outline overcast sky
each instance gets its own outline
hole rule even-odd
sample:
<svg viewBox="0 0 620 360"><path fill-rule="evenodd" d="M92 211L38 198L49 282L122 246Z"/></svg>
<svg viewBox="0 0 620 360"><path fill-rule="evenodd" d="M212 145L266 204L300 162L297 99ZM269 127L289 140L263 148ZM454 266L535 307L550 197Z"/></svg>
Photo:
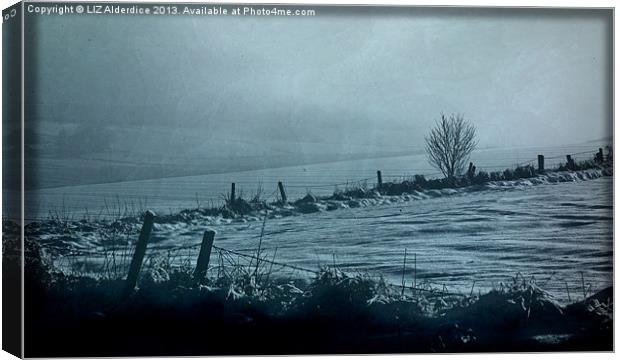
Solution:
<svg viewBox="0 0 620 360"><path fill-rule="evenodd" d="M265 150L264 144L284 142L372 145L374 150L423 146L423 137L441 113L460 112L477 126L481 147L569 144L611 136L611 13L602 11L473 10L411 9L404 11L348 10L317 8L317 16L304 18L68 16L37 17L38 24L29 35L37 70L32 72L31 119L43 122L40 132L50 135L66 124L71 132L82 122L114 139L132 131L143 134L129 145L143 144L148 147L166 144L166 151L186 151L189 145L217 139L223 147L245 145L239 154Z"/></svg>

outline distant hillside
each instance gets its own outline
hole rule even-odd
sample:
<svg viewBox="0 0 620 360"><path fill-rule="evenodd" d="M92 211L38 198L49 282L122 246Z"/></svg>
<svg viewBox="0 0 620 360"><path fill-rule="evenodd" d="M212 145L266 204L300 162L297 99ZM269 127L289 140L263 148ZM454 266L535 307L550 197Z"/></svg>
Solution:
<svg viewBox="0 0 620 360"><path fill-rule="evenodd" d="M143 154L127 154L120 156L111 152L83 156L79 154L62 158L41 153L35 156L36 151L32 151L26 164L26 170L30 175L26 185L28 189L79 185L184 176L189 176L261 169L339 161L405 155L415 153L417 151L379 151L352 153L327 152L330 146L314 145L316 151L282 153L275 155L246 155L236 154L228 156L224 153L205 154L204 157L171 155L157 159Z"/></svg>

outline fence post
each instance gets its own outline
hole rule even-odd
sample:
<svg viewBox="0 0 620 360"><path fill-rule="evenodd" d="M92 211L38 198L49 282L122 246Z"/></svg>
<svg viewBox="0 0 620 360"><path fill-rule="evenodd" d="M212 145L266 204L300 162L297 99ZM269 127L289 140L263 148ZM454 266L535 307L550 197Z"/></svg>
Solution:
<svg viewBox="0 0 620 360"><path fill-rule="evenodd" d="M469 165L467 172L467 177L471 180L474 178L475 174L476 168L473 163L474 162L470 162Z"/></svg>
<svg viewBox="0 0 620 360"><path fill-rule="evenodd" d="M539 173L543 173L545 169L544 168L544 155L538 155L538 169Z"/></svg>
<svg viewBox="0 0 620 360"><path fill-rule="evenodd" d="M155 213L149 210L145 214L143 224L132 260L130 266L126 282L125 296L129 295L134 289L136 285L142 263L153 226Z"/></svg>
<svg viewBox="0 0 620 360"><path fill-rule="evenodd" d="M278 183L278 188L282 199L282 203L285 204L287 203L287 197L284 189L283 184L280 180Z"/></svg>
<svg viewBox="0 0 620 360"><path fill-rule="evenodd" d="M231 183L231 188L230 201L230 205L234 205L236 199L235 188L235 182Z"/></svg>
<svg viewBox="0 0 620 360"><path fill-rule="evenodd" d="M204 232L203 238L196 266L194 273L194 278L198 283L203 279L208 268L209 261L216 232L210 229Z"/></svg>
<svg viewBox="0 0 620 360"><path fill-rule="evenodd" d="M571 155L566 155L567 163L567 167L571 170L575 169L574 168L574 163L572 158Z"/></svg>
<svg viewBox="0 0 620 360"><path fill-rule="evenodd" d="M382 174L380 170L378 170L377 173L377 187L380 189L382 186Z"/></svg>

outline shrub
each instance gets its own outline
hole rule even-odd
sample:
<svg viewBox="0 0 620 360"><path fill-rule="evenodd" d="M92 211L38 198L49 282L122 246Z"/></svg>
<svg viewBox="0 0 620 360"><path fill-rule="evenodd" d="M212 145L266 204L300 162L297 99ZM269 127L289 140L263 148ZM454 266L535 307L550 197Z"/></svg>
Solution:
<svg viewBox="0 0 620 360"><path fill-rule="evenodd" d="M473 182L475 184L482 184L488 182L490 179L490 177L488 173L483 171L481 171L474 177Z"/></svg>
<svg viewBox="0 0 620 360"><path fill-rule="evenodd" d="M424 175L414 175L414 182L417 184L421 186L424 186L428 182Z"/></svg>
<svg viewBox="0 0 620 360"><path fill-rule="evenodd" d="M536 176L536 171L533 166L529 165L525 165L527 166L519 166L514 170L514 174L513 175L515 179L522 178L530 178Z"/></svg>
<svg viewBox="0 0 620 360"><path fill-rule="evenodd" d="M489 174L491 182L492 181L499 181L504 179L503 176L504 175L500 172L492 172Z"/></svg>
<svg viewBox="0 0 620 360"><path fill-rule="evenodd" d="M513 180L514 178L514 171L510 169L506 169L502 174L503 175L503 179L501 180Z"/></svg>

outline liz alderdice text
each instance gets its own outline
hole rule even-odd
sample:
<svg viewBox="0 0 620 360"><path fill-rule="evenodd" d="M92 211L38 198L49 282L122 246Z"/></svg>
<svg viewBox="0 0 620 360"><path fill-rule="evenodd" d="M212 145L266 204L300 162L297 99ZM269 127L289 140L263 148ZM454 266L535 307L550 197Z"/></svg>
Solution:
<svg viewBox="0 0 620 360"><path fill-rule="evenodd" d="M284 8L273 7L269 8L254 6L201 6L197 5L193 6L159 5L132 5L128 4L114 5L97 5L89 4L83 5L79 4L65 5L40 5L28 4L26 10L27 13L41 15L89 14L98 15L96 14L162 15L187 15L210 16L316 16L316 11L312 9Z"/></svg>

